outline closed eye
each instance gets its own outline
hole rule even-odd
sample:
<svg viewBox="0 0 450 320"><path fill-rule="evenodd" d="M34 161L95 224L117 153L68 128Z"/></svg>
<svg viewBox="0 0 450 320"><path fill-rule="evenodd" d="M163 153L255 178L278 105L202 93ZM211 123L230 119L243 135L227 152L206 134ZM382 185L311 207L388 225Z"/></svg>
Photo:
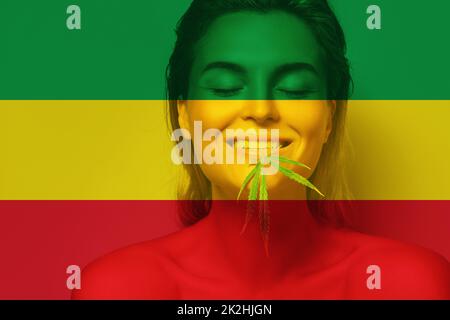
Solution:
<svg viewBox="0 0 450 320"><path fill-rule="evenodd" d="M303 98L311 94L316 92L316 90L310 89L293 90L289 89L278 88L277 91L289 97L296 98Z"/></svg>
<svg viewBox="0 0 450 320"><path fill-rule="evenodd" d="M242 89L243 88L226 88L228 89L220 88L209 88L210 91L214 94L218 96L224 97L228 97L233 96L239 94Z"/></svg>

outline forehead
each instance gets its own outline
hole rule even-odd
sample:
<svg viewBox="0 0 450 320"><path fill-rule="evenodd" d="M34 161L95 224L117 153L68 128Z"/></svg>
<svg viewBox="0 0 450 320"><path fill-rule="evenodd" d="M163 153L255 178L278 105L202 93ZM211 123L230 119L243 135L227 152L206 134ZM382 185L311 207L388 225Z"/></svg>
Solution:
<svg viewBox="0 0 450 320"><path fill-rule="evenodd" d="M248 12L231 13L218 18L211 24L206 33L196 46L195 54L194 67L201 68L209 63L216 61L224 61L236 63L244 66L250 70L257 68L274 68L279 65L297 62L310 63L320 71L320 48L309 26L299 18L291 14L279 11L273 11L268 13Z"/></svg>

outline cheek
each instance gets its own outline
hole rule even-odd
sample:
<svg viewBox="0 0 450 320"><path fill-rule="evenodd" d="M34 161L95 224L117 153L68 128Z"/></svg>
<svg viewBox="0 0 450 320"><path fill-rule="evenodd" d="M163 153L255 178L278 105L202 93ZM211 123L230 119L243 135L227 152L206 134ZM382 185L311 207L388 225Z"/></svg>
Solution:
<svg viewBox="0 0 450 320"><path fill-rule="evenodd" d="M203 129L216 128L223 131L237 116L241 107L241 103L237 101L209 100L190 100L187 104L187 110L191 124L191 128L193 128L193 121L202 121Z"/></svg>
<svg viewBox="0 0 450 320"><path fill-rule="evenodd" d="M291 128L299 134L302 138L316 140L321 140L324 138L326 131L327 120L329 116L329 109L326 101L310 100L304 100L302 101L290 101L280 107L280 112L281 116Z"/></svg>
<svg viewBox="0 0 450 320"><path fill-rule="evenodd" d="M291 155L293 159L309 165L312 169L311 171L307 170L302 170L303 176L308 177L312 174L319 160L326 134L327 123L330 111L326 101L308 101L296 101L295 106L292 102L284 108L280 108L283 118L286 119L288 126L295 131L298 137L298 142Z"/></svg>
<svg viewBox="0 0 450 320"><path fill-rule="evenodd" d="M201 121L203 133L204 132L209 129L218 129L223 132L226 129L239 117L242 106L242 101L220 100L189 100L186 105L190 123L191 136L193 136L194 128L194 121ZM217 185L224 186L229 186L230 181L234 180L228 166L221 164L207 164L203 163L199 166L207 179ZM208 141L202 141L203 151L210 142ZM235 180L240 182L240 179Z"/></svg>

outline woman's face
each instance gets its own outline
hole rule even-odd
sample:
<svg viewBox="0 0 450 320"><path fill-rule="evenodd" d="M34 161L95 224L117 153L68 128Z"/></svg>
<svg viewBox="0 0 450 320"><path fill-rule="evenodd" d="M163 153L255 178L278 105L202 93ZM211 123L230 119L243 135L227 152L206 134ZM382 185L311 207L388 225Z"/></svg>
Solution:
<svg viewBox="0 0 450 320"><path fill-rule="evenodd" d="M313 34L303 21L292 15L282 12L261 13L241 12L225 15L215 20L196 47L189 83L188 100L178 102L180 126L187 129L194 135L194 121L202 121L202 131L213 128L219 129L225 137L226 129L278 129L280 142L279 155L307 164L312 170L287 165L306 178L311 176L318 162L323 145L327 140L332 128L332 115L336 102L326 100L326 72L322 63L320 48ZM212 184L213 199L235 199L245 178L254 166L246 161L246 164L201 164L201 169ZM270 199L305 199L305 188L277 173L266 178ZM233 147L224 143L224 149ZM211 142L202 142L205 147ZM268 145L269 154L272 146Z"/></svg>

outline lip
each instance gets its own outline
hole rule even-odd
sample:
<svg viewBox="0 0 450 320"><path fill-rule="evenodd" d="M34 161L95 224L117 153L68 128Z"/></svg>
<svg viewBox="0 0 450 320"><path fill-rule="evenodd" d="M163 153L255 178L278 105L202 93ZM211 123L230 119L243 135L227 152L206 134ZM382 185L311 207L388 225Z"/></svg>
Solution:
<svg viewBox="0 0 450 320"><path fill-rule="evenodd" d="M286 138L282 137L277 140L279 141L273 141L270 139L250 139L247 137L242 138L238 137L233 138L235 139L227 139L226 142L230 147L234 146L241 149L250 150L256 150L267 149L271 150L276 149L282 149L286 148L292 144L293 140Z"/></svg>

